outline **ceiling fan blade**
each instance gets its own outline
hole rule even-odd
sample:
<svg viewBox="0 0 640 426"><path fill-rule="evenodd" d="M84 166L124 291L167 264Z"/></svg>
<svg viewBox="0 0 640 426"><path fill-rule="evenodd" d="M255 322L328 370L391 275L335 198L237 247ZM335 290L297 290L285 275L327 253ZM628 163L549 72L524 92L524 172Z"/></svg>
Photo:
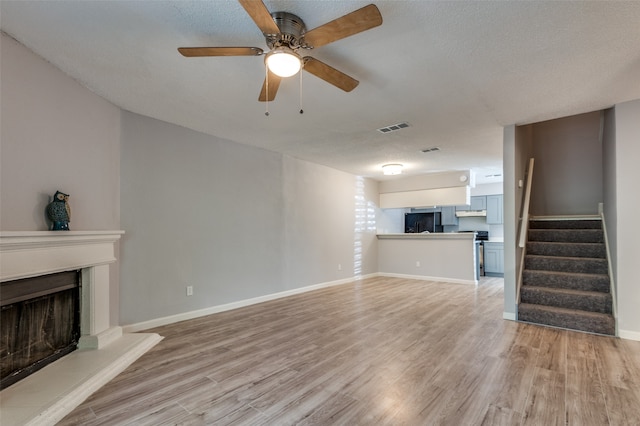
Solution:
<svg viewBox="0 0 640 426"><path fill-rule="evenodd" d="M258 56L264 53L262 49L255 47L182 47L177 49L184 57L197 57L220 56Z"/></svg>
<svg viewBox="0 0 640 426"><path fill-rule="evenodd" d="M270 13L262 1L258 0L238 0L241 5L257 25L264 35L280 33L280 30L273 19Z"/></svg>
<svg viewBox="0 0 640 426"><path fill-rule="evenodd" d="M373 3L334 20L309 31L304 35L304 39L307 44L314 47L322 46L372 28L382 24L382 17L378 9Z"/></svg>
<svg viewBox="0 0 640 426"><path fill-rule="evenodd" d="M304 57L304 70L309 72L314 75L339 88L346 92L352 91L359 83L359 81L318 60L311 57Z"/></svg>
<svg viewBox="0 0 640 426"><path fill-rule="evenodd" d="M270 101L274 100L279 87L282 78L269 71L268 74L268 88L267 85L267 79L266 77L262 87L262 89L258 99L261 102ZM267 96L267 88L268 90L268 99Z"/></svg>

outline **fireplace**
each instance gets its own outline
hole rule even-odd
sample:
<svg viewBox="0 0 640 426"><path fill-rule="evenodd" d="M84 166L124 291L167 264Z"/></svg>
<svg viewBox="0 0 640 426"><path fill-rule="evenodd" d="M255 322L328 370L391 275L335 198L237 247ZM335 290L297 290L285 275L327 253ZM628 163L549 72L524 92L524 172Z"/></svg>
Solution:
<svg viewBox="0 0 640 426"><path fill-rule="evenodd" d="M154 333L123 333L122 327L110 324L110 265L116 261L115 248L122 235L123 231L70 231L60 232L46 231L40 232L2 231L0 235L0 281L3 293L3 303L6 295L16 302L30 292L25 286L36 287L35 294L46 290L38 289L40 280L50 274L65 273L63 281L67 281L67 274L79 276L80 286L63 282L58 288L65 287L66 296L36 295L30 299L54 297L39 307L40 311L55 307L66 310L67 318L77 318L66 322L79 322L79 332L76 325L72 325L77 342L70 345L72 352L60 358L25 378L10 385L0 392L0 407L3 425L54 424L71 411L92 393L108 382L162 339ZM76 302L61 301L68 296ZM5 294L5 285L13 288Z"/></svg>
<svg viewBox="0 0 640 426"><path fill-rule="evenodd" d="M80 271L68 271L0 283L0 373L0 389L6 388L76 349L80 335Z"/></svg>

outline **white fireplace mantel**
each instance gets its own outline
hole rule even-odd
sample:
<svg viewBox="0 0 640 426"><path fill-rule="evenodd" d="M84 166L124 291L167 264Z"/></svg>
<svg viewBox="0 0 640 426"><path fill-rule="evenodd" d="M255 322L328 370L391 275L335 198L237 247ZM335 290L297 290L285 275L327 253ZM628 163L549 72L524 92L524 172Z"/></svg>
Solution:
<svg viewBox="0 0 640 426"><path fill-rule="evenodd" d="M110 278L109 274L110 264L116 262L115 249L124 231L0 231L0 282L9 281L72 270L81 270L81 335L77 350L2 391L0 401L3 425L53 425L96 390L114 377L162 339L156 334L123 334L122 328L110 324Z"/></svg>
<svg viewBox="0 0 640 426"><path fill-rule="evenodd" d="M52 273L107 264L115 262L114 245L125 232L119 231L6 231L0 232L0 281L6 281Z"/></svg>

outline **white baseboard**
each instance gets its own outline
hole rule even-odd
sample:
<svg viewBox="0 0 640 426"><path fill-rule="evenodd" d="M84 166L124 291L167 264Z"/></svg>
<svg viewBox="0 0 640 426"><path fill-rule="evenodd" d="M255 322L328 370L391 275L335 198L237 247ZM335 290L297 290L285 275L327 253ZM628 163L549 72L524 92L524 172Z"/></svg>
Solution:
<svg viewBox="0 0 640 426"><path fill-rule="evenodd" d="M516 315L515 313L507 312L503 312L503 319L507 320L516 321Z"/></svg>
<svg viewBox="0 0 640 426"><path fill-rule="evenodd" d="M422 280L430 281L443 282L457 284L465 284L478 285L478 280L466 280L449 278L437 277L418 275L398 274L394 273L385 273L381 272L377 274L378 276L387 277Z"/></svg>
<svg viewBox="0 0 640 426"><path fill-rule="evenodd" d="M125 333L132 333L142 331L161 326L222 312L240 308L264 302L333 286L351 283L355 281L380 276L379 274L375 273L366 275L333 281L311 285L299 288L243 300L193 311L186 312L123 326L122 328Z"/></svg>
<svg viewBox="0 0 640 426"><path fill-rule="evenodd" d="M629 340L640 341L640 332L634 331L624 330L620 330L619 329L618 334L620 338Z"/></svg>

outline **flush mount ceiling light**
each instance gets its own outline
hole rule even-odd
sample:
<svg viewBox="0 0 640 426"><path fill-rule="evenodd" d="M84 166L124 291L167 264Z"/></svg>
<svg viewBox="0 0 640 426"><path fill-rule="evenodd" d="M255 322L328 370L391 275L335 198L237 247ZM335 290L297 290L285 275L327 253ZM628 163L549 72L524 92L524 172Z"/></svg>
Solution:
<svg viewBox="0 0 640 426"><path fill-rule="evenodd" d="M404 165L395 163L396 164L387 164L382 166L383 174L386 175L397 175L402 173L403 166Z"/></svg>
<svg viewBox="0 0 640 426"><path fill-rule="evenodd" d="M302 61L299 55L293 50L285 46L281 46L274 49L267 54L265 58L265 62L270 71L280 77L289 77L294 75L300 71L302 65Z"/></svg>

